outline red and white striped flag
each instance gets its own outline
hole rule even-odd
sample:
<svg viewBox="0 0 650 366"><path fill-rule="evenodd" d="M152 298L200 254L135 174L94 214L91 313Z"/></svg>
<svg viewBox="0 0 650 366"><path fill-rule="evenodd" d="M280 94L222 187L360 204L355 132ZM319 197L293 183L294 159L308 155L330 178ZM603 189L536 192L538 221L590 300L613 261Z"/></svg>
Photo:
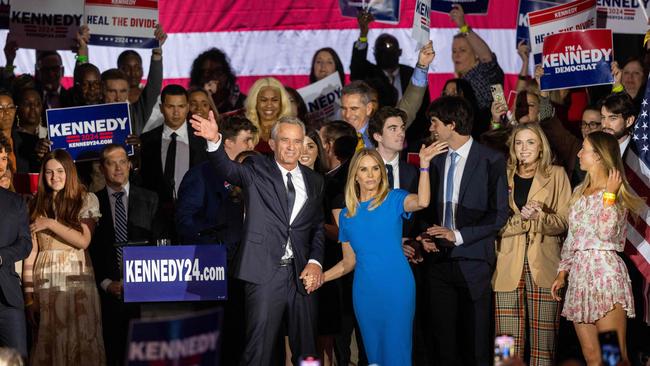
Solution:
<svg viewBox="0 0 650 366"><path fill-rule="evenodd" d="M273 76L295 89L307 85L311 60L315 51L323 47L333 47L339 54L348 74L353 44L359 33L356 19L341 17L338 0L309 0L303 1L281 0L272 1L258 0L243 1L229 0L212 1L182 0L159 0L159 19L169 37L164 47L163 59L165 85L172 82L187 86L192 62L201 52L211 47L221 48L229 57L242 91L246 92L255 80L264 76ZM506 75L506 91L514 87L521 64L516 52L515 30L517 18L517 0L491 1L487 15L466 15L469 25L490 45ZM452 76L451 45L453 35L458 31L447 14L432 13L431 18L431 37L437 55L430 71L431 96L439 96L445 81ZM392 33L399 41L403 52L400 63L413 66L417 60L416 42L410 37L416 0L402 0L400 24L391 25L374 22L368 38L371 46L378 35L384 32ZM116 66L117 55L125 49L90 46L90 61L98 66L102 71ZM34 50L19 50L15 63L18 73L34 73ZM62 52L68 86L74 67L74 58L72 52ZM146 77L150 55L149 50L135 50L143 56ZM5 39L5 31L0 33L0 39ZM0 55L0 64L4 64L3 55ZM371 51L368 58L374 58Z"/></svg>

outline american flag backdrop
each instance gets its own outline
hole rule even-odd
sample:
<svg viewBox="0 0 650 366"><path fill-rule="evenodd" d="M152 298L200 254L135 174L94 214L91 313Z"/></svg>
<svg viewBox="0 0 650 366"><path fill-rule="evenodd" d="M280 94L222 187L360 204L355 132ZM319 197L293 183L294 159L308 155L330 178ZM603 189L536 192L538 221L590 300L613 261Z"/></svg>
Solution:
<svg viewBox="0 0 650 366"><path fill-rule="evenodd" d="M337 51L348 73L353 43L359 35L356 19L341 17L338 0L216 0L159 0L160 21L169 37L163 48L164 75L165 83L187 84L193 59L208 47L219 47L229 56L242 91L246 92L255 80L264 76L275 76L287 85L296 88L307 85L311 59L317 49L330 46ZM492 48L506 74L506 91L514 87L521 64L516 52L515 30L518 6L518 0L492 0L487 15L466 17L469 24ZM433 13L431 20L431 35L437 55L430 72L431 96L439 96L444 82L454 73L451 58L451 40L457 30L448 15ZM400 24L394 25L372 23L369 38L371 46L379 34L386 32L393 34L399 41L403 52L400 62L412 66L417 62L416 42L410 38L416 0L402 0ZM117 55L125 49L90 46L90 61L103 70L116 66ZM34 50L19 50L15 64L19 73L34 73ZM74 67L73 53L63 52L66 80L68 86ZM146 75L150 54L149 50L137 50L143 57ZM5 31L0 33L0 40L5 38ZM4 65L4 56L0 54L0 62Z"/></svg>
<svg viewBox="0 0 650 366"><path fill-rule="evenodd" d="M648 206L650 199L650 130L649 126L650 120L648 115L650 96L650 83L647 83L644 97L642 101L641 110L634 125L632 138L624 162L626 170L626 176L634 191L640 196L645 198L646 204L639 218L628 217L627 239L625 251L643 275L645 279L644 293L645 295L644 304L646 308L644 312L646 318L645 321L650 324L650 210Z"/></svg>

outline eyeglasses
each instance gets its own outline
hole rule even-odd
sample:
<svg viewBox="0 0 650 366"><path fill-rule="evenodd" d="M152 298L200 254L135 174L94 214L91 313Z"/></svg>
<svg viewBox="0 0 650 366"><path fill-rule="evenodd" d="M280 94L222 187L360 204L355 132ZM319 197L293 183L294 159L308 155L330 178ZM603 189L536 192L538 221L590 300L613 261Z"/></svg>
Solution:
<svg viewBox="0 0 650 366"><path fill-rule="evenodd" d="M15 105L8 105L4 106L0 106L0 115L3 115L8 113L15 112L17 108Z"/></svg>
<svg viewBox="0 0 650 366"><path fill-rule="evenodd" d="M585 128L594 129L598 128L602 125L601 124L600 122L588 122L582 121L581 126L581 128Z"/></svg>

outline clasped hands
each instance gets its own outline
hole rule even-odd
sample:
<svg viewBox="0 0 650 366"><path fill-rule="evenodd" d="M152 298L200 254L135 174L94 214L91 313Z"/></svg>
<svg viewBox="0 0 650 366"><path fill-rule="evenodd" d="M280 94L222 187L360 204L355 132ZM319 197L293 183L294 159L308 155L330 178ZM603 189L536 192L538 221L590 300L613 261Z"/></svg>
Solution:
<svg viewBox="0 0 650 366"><path fill-rule="evenodd" d="M524 206L520 209L521 217L525 220L535 220L539 217L539 213L543 210L543 204L538 201L531 200Z"/></svg>
<svg viewBox="0 0 650 366"><path fill-rule="evenodd" d="M317 290L324 282L324 276L321 267L314 263L308 263L304 269L301 273L299 277L302 281L306 291L309 294Z"/></svg>

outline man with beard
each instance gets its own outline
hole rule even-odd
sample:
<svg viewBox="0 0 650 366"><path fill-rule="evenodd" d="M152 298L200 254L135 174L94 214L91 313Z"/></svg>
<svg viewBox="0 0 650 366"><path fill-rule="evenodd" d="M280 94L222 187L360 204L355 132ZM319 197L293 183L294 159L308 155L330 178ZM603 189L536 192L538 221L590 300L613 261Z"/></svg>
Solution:
<svg viewBox="0 0 650 366"><path fill-rule="evenodd" d="M350 80L363 80L371 84L375 89L384 91L393 89L396 93L390 106L396 106L398 100L402 99L410 82L417 86L426 86L426 75L428 68L428 64L421 64L419 60L416 67L425 72L414 75L414 67L399 64L399 59L402 54L398 41L394 36L385 33L380 35L375 41L374 54L377 64L373 64L367 60L369 23L373 21L372 15L366 11L361 11L357 18L360 31L359 39L354 44L350 67ZM426 135L429 124L425 114L430 98L428 90L426 90L423 100L418 107L417 116L412 125L408 127L406 139L410 142L415 142L422 136ZM424 80L420 81L418 74L424 75Z"/></svg>

